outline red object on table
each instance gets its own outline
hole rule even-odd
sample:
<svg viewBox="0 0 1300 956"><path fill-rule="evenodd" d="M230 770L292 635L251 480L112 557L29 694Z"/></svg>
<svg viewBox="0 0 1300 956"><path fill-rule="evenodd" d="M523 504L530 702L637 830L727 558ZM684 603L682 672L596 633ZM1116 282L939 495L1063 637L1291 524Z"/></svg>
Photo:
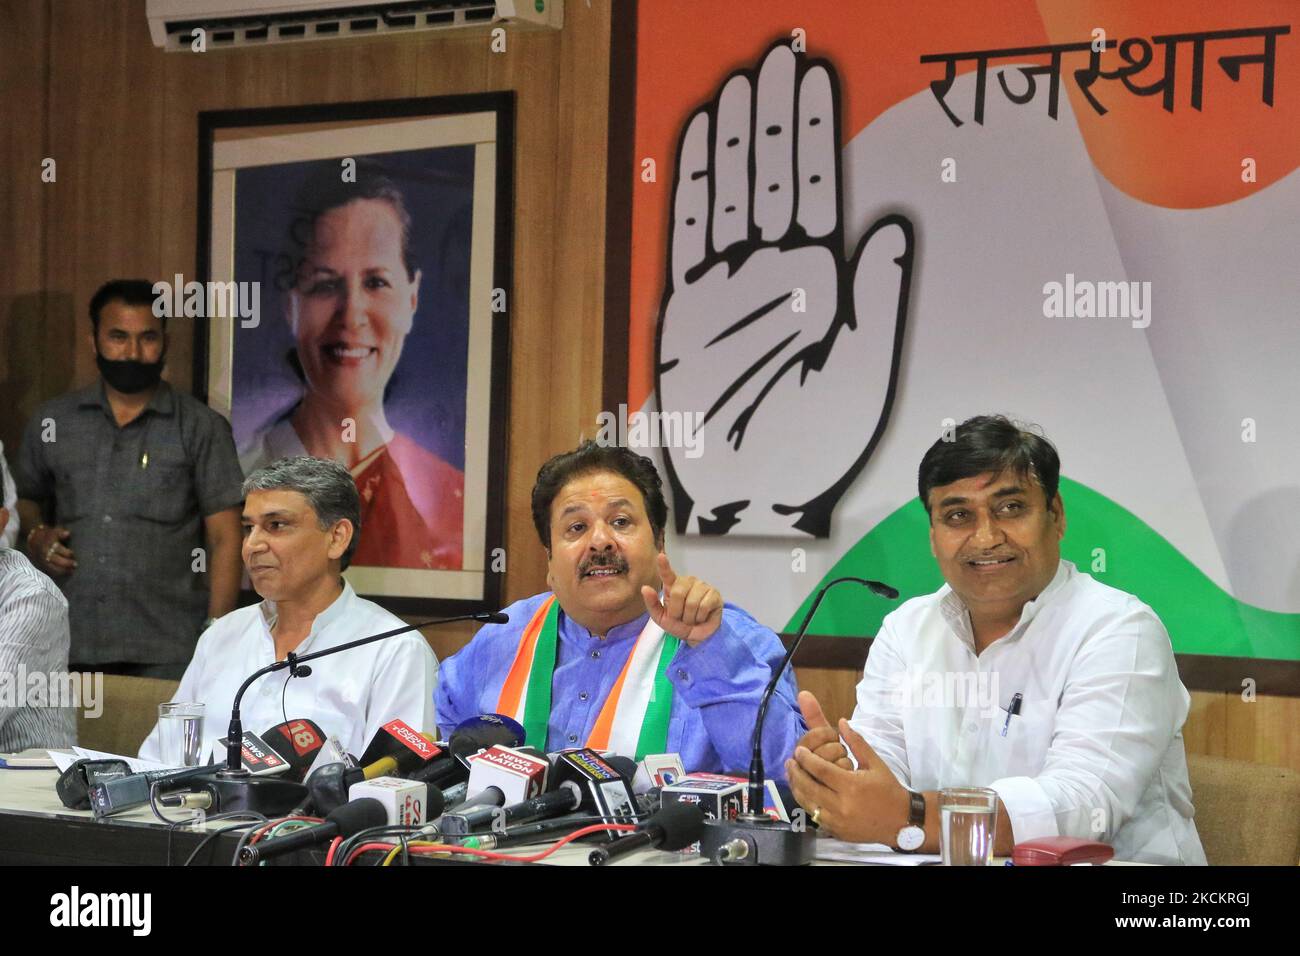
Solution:
<svg viewBox="0 0 1300 956"><path fill-rule="evenodd" d="M1076 837L1056 836L1026 841L1015 845L1012 854L1012 862L1018 866L1064 866L1083 863L1100 864L1108 862L1114 855L1113 847L1103 843Z"/></svg>

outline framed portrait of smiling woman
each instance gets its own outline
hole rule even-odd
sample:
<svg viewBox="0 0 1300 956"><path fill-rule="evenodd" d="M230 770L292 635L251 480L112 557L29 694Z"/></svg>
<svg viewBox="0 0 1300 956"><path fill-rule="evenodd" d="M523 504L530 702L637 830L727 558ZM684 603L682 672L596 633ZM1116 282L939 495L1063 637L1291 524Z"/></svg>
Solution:
<svg viewBox="0 0 1300 956"><path fill-rule="evenodd" d="M175 284L176 309L196 319L195 391L230 420L245 474L278 459L303 454L336 459L351 469L361 501L360 540L346 575L357 592L401 613L454 614L499 607L507 382L513 96L507 93L364 103L200 113L199 273L194 285Z"/></svg>

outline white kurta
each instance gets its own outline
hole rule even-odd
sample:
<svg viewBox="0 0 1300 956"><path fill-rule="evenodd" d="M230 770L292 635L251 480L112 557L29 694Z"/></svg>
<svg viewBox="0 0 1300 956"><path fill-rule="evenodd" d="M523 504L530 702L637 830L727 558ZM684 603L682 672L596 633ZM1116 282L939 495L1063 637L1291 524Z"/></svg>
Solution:
<svg viewBox="0 0 1300 956"><path fill-rule="evenodd" d="M419 632L410 632L311 662L312 674L304 678L289 678L287 670L263 676L247 690L240 705L243 730L260 734L288 719L303 718L314 720L326 735L338 737L347 751L359 757L383 723L399 718L418 730L432 730L437 660ZM273 601L237 609L214 622L202 636L172 701L205 703L203 763L213 754L220 763L225 753L216 743L227 732L234 696L246 677L275 660L271 629L275 613ZM347 582L338 598L315 618L309 635L294 651L301 656L401 626L404 622L375 603L359 598ZM157 724L140 748L139 757L156 760L161 756Z"/></svg>
<svg viewBox="0 0 1300 956"><path fill-rule="evenodd" d="M977 656L966 607L949 587L909 601L886 617L868 655L852 723L905 786L921 792L956 786L983 786L996 790L1011 820L1015 842L1053 834L1085 837L1113 844L1117 859L1140 862L1204 864L1206 860L1195 827L1182 733L1191 698L1179 679L1170 639L1156 614L1134 596L1101 584L1063 560L1052 582L1037 599L1026 604L1016 627ZM1019 714L1007 717L1015 693L1023 695Z"/></svg>

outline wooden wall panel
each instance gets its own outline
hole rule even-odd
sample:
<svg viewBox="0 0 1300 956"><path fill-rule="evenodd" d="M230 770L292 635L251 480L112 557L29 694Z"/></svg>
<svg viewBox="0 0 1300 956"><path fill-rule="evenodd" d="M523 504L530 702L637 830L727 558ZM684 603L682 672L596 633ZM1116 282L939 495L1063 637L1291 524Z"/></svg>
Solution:
<svg viewBox="0 0 1300 956"><path fill-rule="evenodd" d="M158 271L157 240L165 225L164 189L177 187L166 182L161 158L164 114L158 94L164 80L163 59L151 47L142 2L98 4L91 9L75 0L54 0L50 5L52 39L49 48L50 78L47 124L50 154L58 163L58 184L47 193L45 287L72 298L73 316L50 315L47 320L58 323L72 322L74 384L81 387L97 377L85 304L98 286L111 277L151 277ZM172 359L170 372L178 371Z"/></svg>
<svg viewBox="0 0 1300 956"><path fill-rule="evenodd" d="M590 64L609 61L610 11L604 3L590 6L574 3L565 8L569 20L562 39L560 66L559 137L556 167L556 283L554 305L555 323L563 346L556 351L550 374L558 381L569 383L568 403L551 434L556 447L574 446L581 437L592 437L602 402L604 335L606 180L608 113L608 68L596 74Z"/></svg>
<svg viewBox="0 0 1300 956"><path fill-rule="evenodd" d="M552 441L552 423L559 411L571 402L573 385L549 374L560 336L553 305L555 291L556 155L558 132L558 65L559 39L556 35L523 34L509 37L507 53L487 53L487 89L516 89L515 216L513 238L516 251L510 312L512 316L510 413L505 596L506 604L545 588L544 558L531 527L530 492L538 465L557 450Z"/></svg>
<svg viewBox="0 0 1300 956"><path fill-rule="evenodd" d="M816 696L829 722L834 726L842 718L851 718L856 702L855 688L861 676L861 671L833 668L819 668L804 666L796 666L796 680L800 691L807 690Z"/></svg>
<svg viewBox="0 0 1300 956"><path fill-rule="evenodd" d="M41 161L49 155L46 133L49 17L46 0L5 0L0 3L0 251L0 397L0 439L11 462L17 453L24 422L46 396L66 388L71 376L69 325L52 327L43 320L47 310L70 311L71 302L51 303L44 278L45 208L47 195L58 186L41 182ZM35 355L58 355L60 360L48 363L31 360Z"/></svg>
<svg viewBox="0 0 1300 956"><path fill-rule="evenodd" d="M1300 769L1300 697L1260 696L1253 700L1244 700L1240 693L1192 692L1192 706L1184 732L1188 752L1223 757L1255 763Z"/></svg>

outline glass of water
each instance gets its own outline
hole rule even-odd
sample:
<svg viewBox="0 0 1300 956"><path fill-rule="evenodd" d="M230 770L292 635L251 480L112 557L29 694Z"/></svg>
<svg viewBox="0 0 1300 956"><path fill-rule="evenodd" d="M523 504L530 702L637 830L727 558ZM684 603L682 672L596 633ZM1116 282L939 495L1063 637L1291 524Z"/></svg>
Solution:
<svg viewBox="0 0 1300 956"><path fill-rule="evenodd" d="M203 742L205 704L192 702L168 702L159 705L159 719L161 762L170 767L191 767L199 765Z"/></svg>
<svg viewBox="0 0 1300 956"><path fill-rule="evenodd" d="M988 866L991 860L995 837L997 794L992 789L965 787L942 789L939 794L941 819L941 853L943 866Z"/></svg>

